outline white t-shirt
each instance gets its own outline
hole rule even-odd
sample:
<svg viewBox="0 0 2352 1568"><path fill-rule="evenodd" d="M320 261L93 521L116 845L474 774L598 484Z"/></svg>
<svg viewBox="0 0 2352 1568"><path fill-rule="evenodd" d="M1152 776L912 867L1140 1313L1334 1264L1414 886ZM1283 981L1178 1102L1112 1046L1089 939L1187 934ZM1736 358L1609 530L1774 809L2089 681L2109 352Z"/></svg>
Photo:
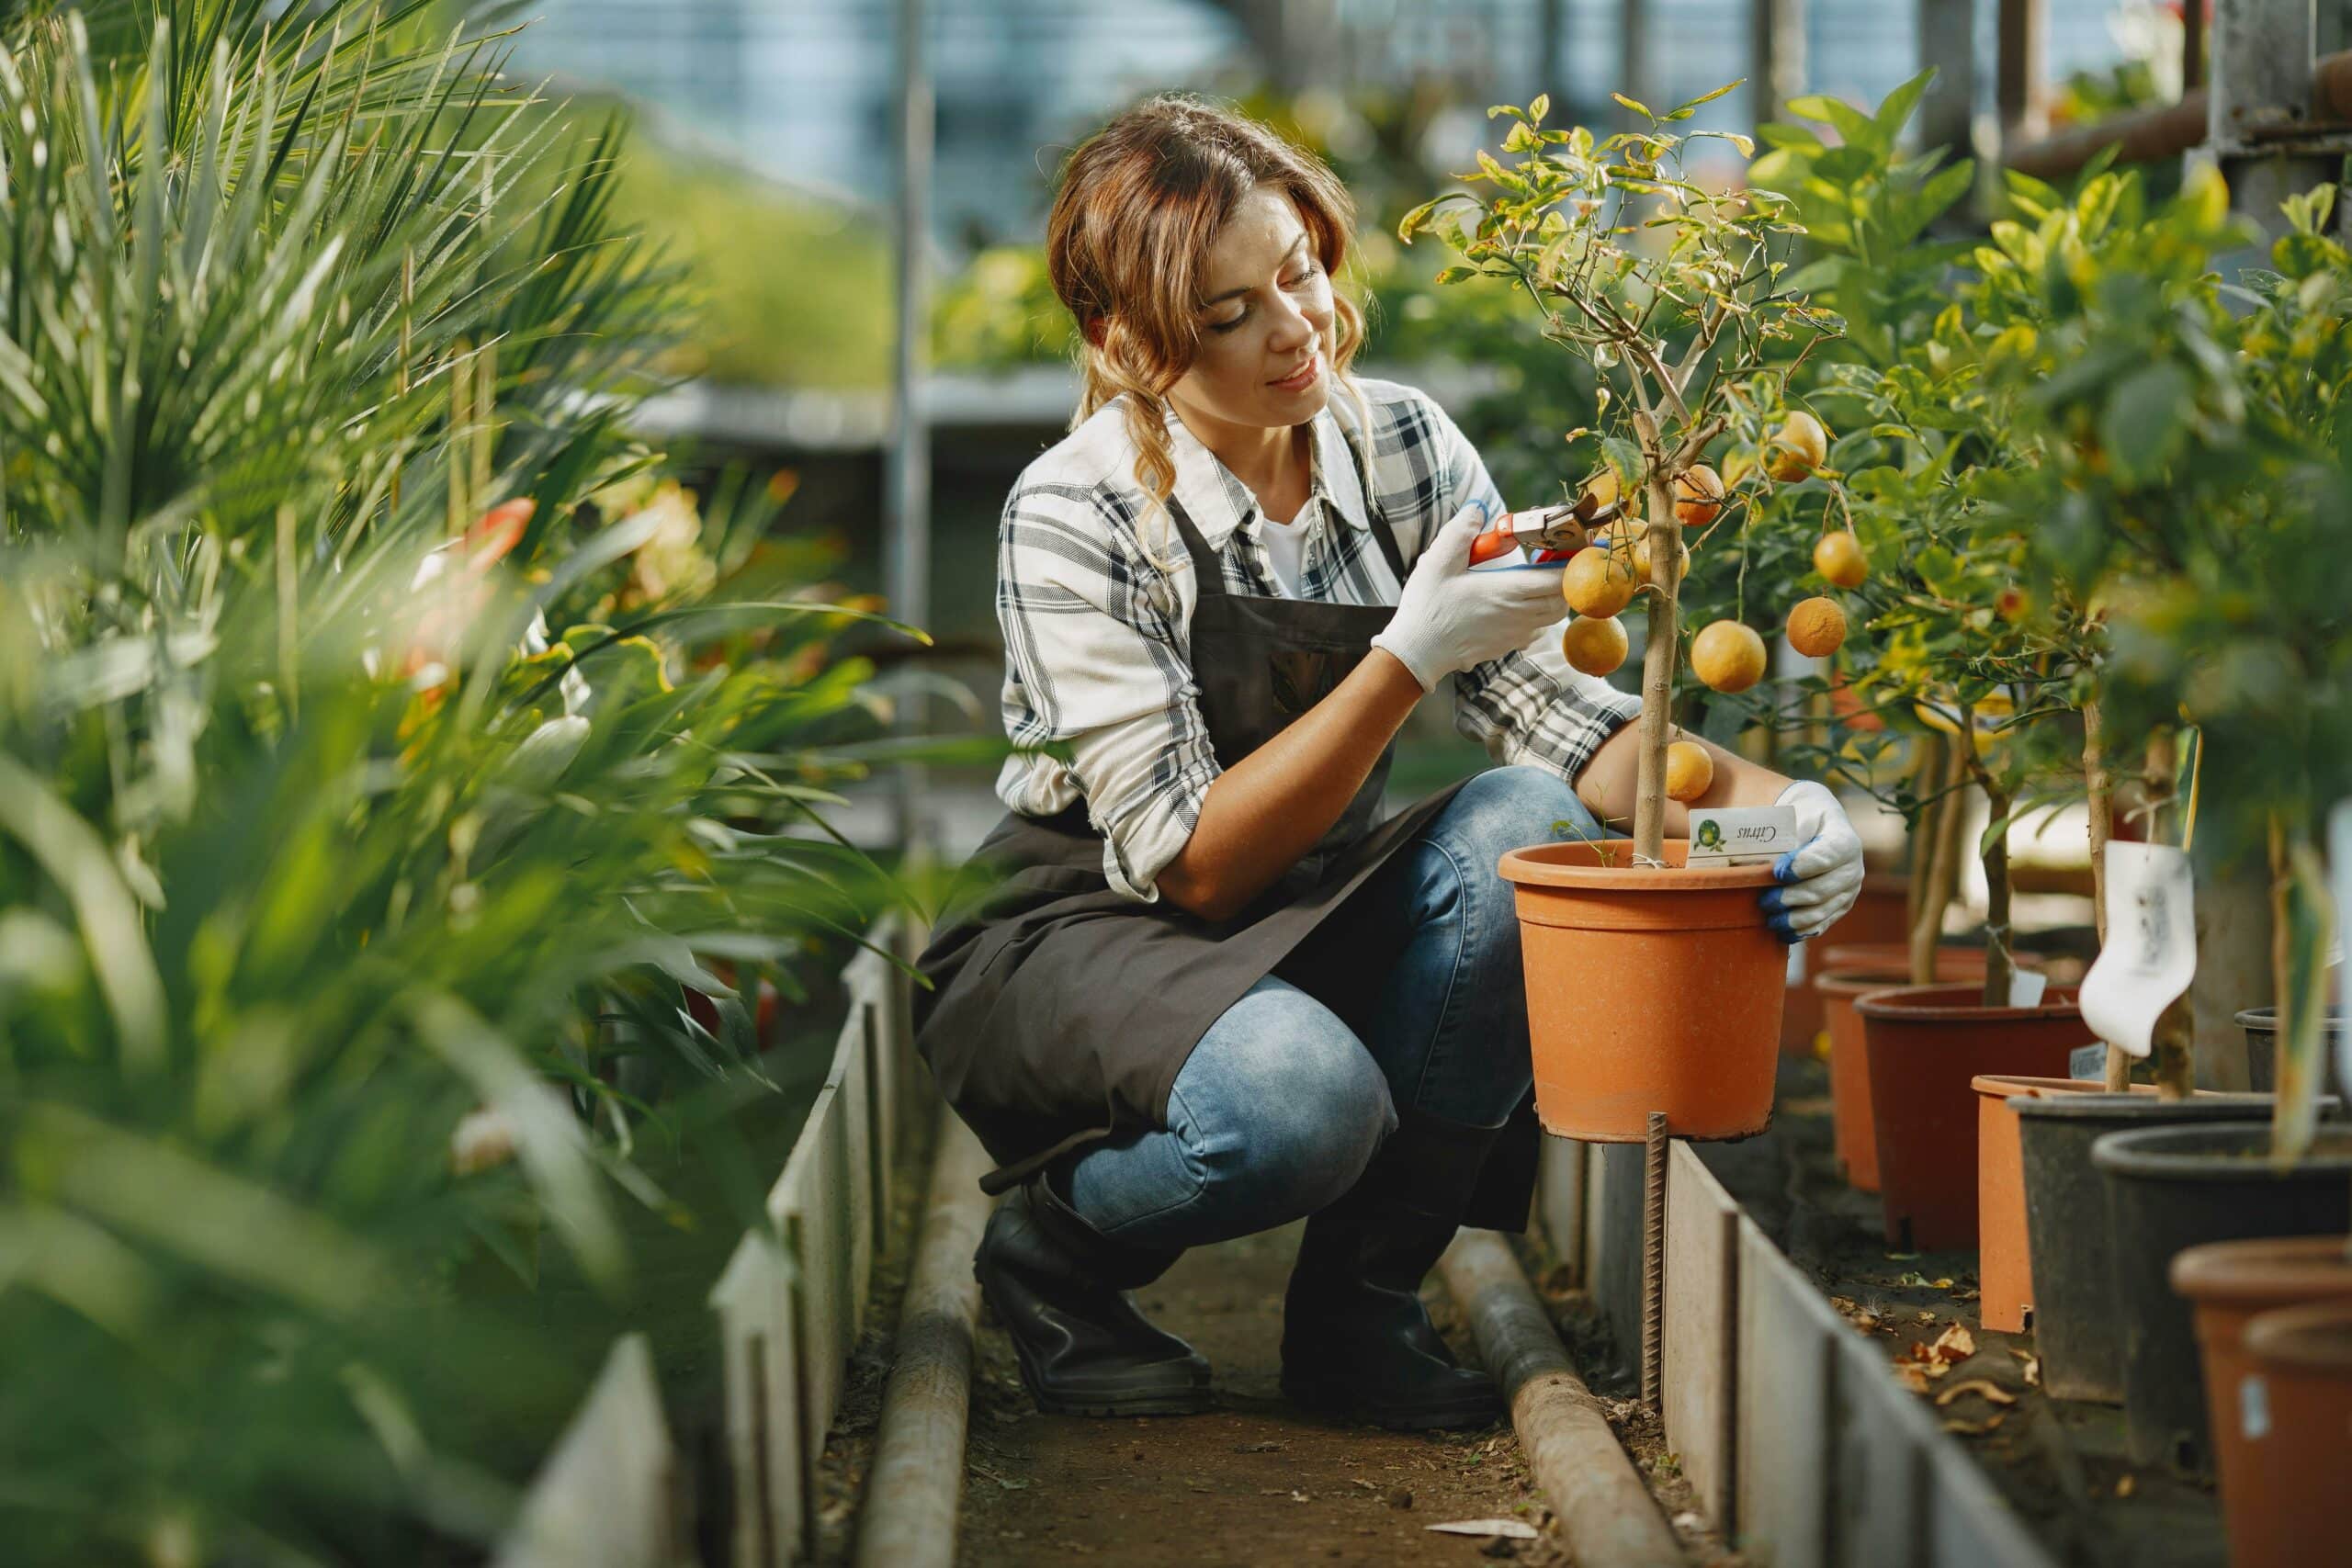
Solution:
<svg viewBox="0 0 2352 1568"><path fill-rule="evenodd" d="M1268 555L1270 570L1283 597L1300 598L1299 586L1303 572L1303 559L1308 526L1317 508L1321 504L1319 496L1312 496L1295 520L1283 525L1266 518L1261 532Z"/></svg>

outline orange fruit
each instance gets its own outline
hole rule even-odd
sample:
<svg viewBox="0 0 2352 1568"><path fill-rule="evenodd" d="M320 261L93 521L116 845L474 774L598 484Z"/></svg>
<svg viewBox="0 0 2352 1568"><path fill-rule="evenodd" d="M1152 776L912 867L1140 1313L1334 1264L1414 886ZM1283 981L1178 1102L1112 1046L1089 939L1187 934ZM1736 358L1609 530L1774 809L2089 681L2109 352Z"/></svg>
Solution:
<svg viewBox="0 0 2352 1568"><path fill-rule="evenodd" d="M1787 620L1787 632L1793 649L1808 657L1827 657L1841 646L1847 632L1847 618L1838 604L1829 598L1817 596L1805 599L1792 608Z"/></svg>
<svg viewBox="0 0 2352 1568"><path fill-rule="evenodd" d="M1693 640L1690 658L1692 671L1710 688L1731 694L1745 691L1761 680L1767 669L1767 652L1761 637L1752 628L1734 620L1718 620L1701 630Z"/></svg>
<svg viewBox="0 0 2352 1568"><path fill-rule="evenodd" d="M1826 461L1827 433L1817 418L1804 410L1795 410L1774 434L1770 443L1770 471L1773 479L1783 482L1800 481Z"/></svg>
<svg viewBox="0 0 2352 1568"><path fill-rule="evenodd" d="M1690 740L1670 743L1667 752L1665 790L1668 797L1679 802L1689 803L1702 797L1713 783L1714 768L1711 754L1702 747Z"/></svg>
<svg viewBox="0 0 2352 1568"><path fill-rule="evenodd" d="M1628 656L1629 638L1622 624L1612 616L1580 616L1571 620L1562 633L1562 650L1568 663L1579 671L1595 676L1605 676L1619 668Z"/></svg>
<svg viewBox="0 0 2352 1568"><path fill-rule="evenodd" d="M1859 587L1867 578L1867 560L1859 542L1849 531L1839 530L1823 536L1814 547L1812 559L1815 571L1837 587L1850 589Z"/></svg>
<svg viewBox="0 0 2352 1568"><path fill-rule="evenodd" d="M1724 480L1712 467L1699 463L1677 479L1675 511L1677 518L1684 527L1702 527L1712 523L1721 511L1725 490Z"/></svg>
<svg viewBox="0 0 2352 1568"><path fill-rule="evenodd" d="M1573 555L1562 571L1562 589L1566 604L1580 615L1595 617L1612 617L1625 609L1632 600L1637 584L1630 562L1600 549L1586 548Z"/></svg>
<svg viewBox="0 0 2352 1568"><path fill-rule="evenodd" d="M1613 469L1605 468L1599 471L1584 485L1572 509L1579 521L1589 522L1603 510L1614 504L1619 499L1620 491L1618 479Z"/></svg>

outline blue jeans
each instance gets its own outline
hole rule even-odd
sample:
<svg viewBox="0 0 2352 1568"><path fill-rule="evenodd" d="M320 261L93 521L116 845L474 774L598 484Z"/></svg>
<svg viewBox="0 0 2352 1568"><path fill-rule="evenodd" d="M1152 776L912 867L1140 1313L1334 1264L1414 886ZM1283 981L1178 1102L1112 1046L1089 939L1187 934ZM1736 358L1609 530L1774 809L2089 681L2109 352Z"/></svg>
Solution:
<svg viewBox="0 0 2352 1568"><path fill-rule="evenodd" d="M1519 934L1511 888L1495 870L1505 851L1562 838L1602 832L1565 781L1534 766L1507 766L1473 777L1416 838L1385 862L1283 965L1259 982L1209 1027L1172 1083L1164 1126L1089 1147L1056 1172L1075 1210L1101 1232L1140 1246L1185 1248L1255 1233L1315 1213L1349 1190L1396 1122L1396 1105L1475 1126L1500 1126L1532 1083Z"/></svg>

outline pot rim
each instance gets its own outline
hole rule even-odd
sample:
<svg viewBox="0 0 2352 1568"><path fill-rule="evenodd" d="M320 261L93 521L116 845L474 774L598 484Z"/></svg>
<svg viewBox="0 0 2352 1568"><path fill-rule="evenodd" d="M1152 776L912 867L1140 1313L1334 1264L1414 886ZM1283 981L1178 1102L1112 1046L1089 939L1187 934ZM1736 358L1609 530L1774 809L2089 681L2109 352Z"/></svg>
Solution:
<svg viewBox="0 0 2352 1568"><path fill-rule="evenodd" d="M2352 1131L2322 1127L2319 1136L2331 1138L2332 1152L2308 1152L2294 1165L2281 1169L2267 1158L2272 1125L2267 1120L2201 1121L2112 1132L2096 1138L2090 1151L2094 1167L2112 1176L2185 1182L2281 1182L2317 1176L2352 1179ZM2198 1147L2201 1141L2238 1138L2240 1146ZM2165 1145L2177 1142L2184 1145L2177 1150Z"/></svg>
<svg viewBox="0 0 2352 1568"><path fill-rule="evenodd" d="M1609 840L1629 863L1605 866L1596 862L1600 848L1589 840L1563 840L1507 851L1498 862L1498 873L1507 881L1522 887L1662 894L1699 893L1764 888L1777 885L1773 864L1690 870L1683 863L1688 852L1688 840L1669 839L1663 843L1668 875L1659 875L1659 868L1631 865L1632 840Z"/></svg>
<svg viewBox="0 0 2352 1568"><path fill-rule="evenodd" d="M1972 999L1982 995L1982 986L1972 983L1944 983L1928 986L1900 985L1863 993L1855 999L1856 1010L1862 1017L1930 1023L1964 1023L2080 1021L2075 987L2053 987L2047 995L2052 998L2029 1008L1985 1007Z"/></svg>
<svg viewBox="0 0 2352 1568"><path fill-rule="evenodd" d="M2265 1237L2199 1244L2177 1254L2169 1267L2168 1277L2174 1292L2194 1302L2235 1304L2278 1297L2320 1296L2330 1301L2352 1295L2352 1237L2327 1235L2313 1236Z"/></svg>
<svg viewBox="0 0 2352 1568"><path fill-rule="evenodd" d="M2245 1326L2242 1342L2247 1353L2263 1365L2281 1365L2321 1373L2340 1375L2352 1373L2352 1301L2328 1301L2280 1308L2256 1315Z"/></svg>
<svg viewBox="0 0 2352 1568"><path fill-rule="evenodd" d="M2162 1107L2168 1125L2194 1122L2245 1121L2256 1115L2267 1117L2277 1098L2268 1092L2198 1090L2190 1100L2165 1100L2152 1093L2121 1093L2104 1091L2031 1098L2030 1102L2012 1106L2023 1117L2061 1121L2128 1122L2150 1114L2152 1108Z"/></svg>
<svg viewBox="0 0 2352 1568"><path fill-rule="evenodd" d="M1971 1081L1971 1088L1980 1096L2008 1100L2039 1099L2052 1095L2070 1095L2103 1092L2103 1084L2098 1080L1996 1073L1975 1075Z"/></svg>
<svg viewBox="0 0 2352 1568"><path fill-rule="evenodd" d="M2277 1032L2277 1010L2275 1005L2244 1009L2234 1013L2233 1021L2244 1031L2271 1034ZM2322 1028L2324 1033L2330 1036L2340 1035L2348 1025L2352 1025L2352 1015L2341 1007L2330 1006L2324 1015Z"/></svg>

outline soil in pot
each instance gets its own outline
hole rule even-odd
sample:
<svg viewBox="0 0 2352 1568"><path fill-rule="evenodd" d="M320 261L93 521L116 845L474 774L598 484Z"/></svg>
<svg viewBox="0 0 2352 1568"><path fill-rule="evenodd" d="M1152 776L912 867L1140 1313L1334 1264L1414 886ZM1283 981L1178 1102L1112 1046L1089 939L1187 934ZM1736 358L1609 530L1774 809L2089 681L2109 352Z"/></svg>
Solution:
<svg viewBox="0 0 2352 1568"><path fill-rule="evenodd" d="M2269 1470L2266 1477L2271 1508L2242 1537L2237 1512L2229 1512L2232 1568L2296 1568L2323 1560L2342 1561L2332 1553L2343 1547L2346 1435L2352 1433L2352 1303L2330 1301L2265 1313L2248 1323L2244 1340L2260 1381Z"/></svg>
<svg viewBox="0 0 2352 1568"><path fill-rule="evenodd" d="M1828 950L1827 966L1815 982L1829 1038L1834 1147L1850 1186L1867 1193L1880 1189L1861 1022L1852 1008L1857 998L1870 991L1909 984L1908 950L1899 943L1878 947L1848 945ZM1937 949L1936 970L1938 981L1982 980L1985 959L1982 948L1950 946Z"/></svg>
<svg viewBox="0 0 2352 1568"><path fill-rule="evenodd" d="M1976 1098L1969 1085L1980 1074L2064 1079L2071 1051L2089 1039L2070 990L2051 990L2041 1004L2029 1008L1984 1008L1976 985L1883 989L1860 996L1854 1005L1862 1021L1886 1240L1903 1251L1973 1247L1978 1238Z"/></svg>
<svg viewBox="0 0 2352 1568"><path fill-rule="evenodd" d="M2250 1088L2257 1092L2272 1092L2276 1090L2277 1017L2275 1006L2239 1010L2233 1019L2245 1036ZM2343 1098L2346 1090L2338 1069L2340 1042L2347 1024L2344 1011L2331 1008L2322 1030L2321 1092Z"/></svg>
<svg viewBox="0 0 2352 1568"><path fill-rule="evenodd" d="M2352 1129L2324 1124L2306 1156L2283 1168L2272 1163L2270 1129L2266 1122L2244 1122L2152 1128L2108 1134L2092 1144L2091 1159L2106 1179L2116 1320L2122 1342L2127 1449L2136 1462L2170 1464L2188 1474L2208 1473L2211 1455L2203 1382L2199 1374L2191 1307L2169 1289L2172 1259L2194 1245L2258 1236L2330 1235L2352 1229Z"/></svg>
<svg viewBox="0 0 2352 1568"><path fill-rule="evenodd" d="M2148 1085L2127 1094L2092 1093L2041 1097L2016 1104L2022 1163L2032 1312L2030 1325L2040 1351L2042 1383L2055 1398L2120 1404L2123 1397L2123 1360L2112 1267L2105 1179L2091 1163L2089 1149L2098 1138L2114 1132L2200 1122L2242 1122L2268 1116L2270 1101L2263 1097L2201 1094L2188 1100L2162 1100Z"/></svg>
<svg viewBox="0 0 2352 1568"><path fill-rule="evenodd" d="M1651 1111L1663 1111L1674 1136L1724 1139L1758 1132L1770 1121L1787 952L1766 926L1757 896L1773 881L1770 865L1692 870L1686 868L1687 841L1670 839L1665 845L1666 868L1634 867L1628 841L1562 842L1508 852L1499 863L1500 874L1514 885L1522 941L1537 1111L1547 1132L1591 1142L1641 1142Z"/></svg>
<svg viewBox="0 0 2352 1568"><path fill-rule="evenodd" d="M1980 1320L1983 1327L2003 1333L2022 1333L2030 1323L2031 1286L2020 1142L2014 1099L2099 1092L2102 1085L2089 1080L1980 1075L1970 1083L1978 1097L1977 1146L1979 1232Z"/></svg>
<svg viewBox="0 0 2352 1568"><path fill-rule="evenodd" d="M1907 924L1908 875L1901 873L1870 873L1853 907L1820 937L1805 944L1802 979L1788 988L1782 1019L1781 1049L1784 1055L1811 1057L1826 1025L1821 999L1813 982L1842 948L1860 943L1875 949L1903 942Z"/></svg>
<svg viewBox="0 0 2352 1568"><path fill-rule="evenodd" d="M2211 1430L2213 1455L2234 1562L2286 1562L2284 1549L2311 1537L2280 1530L2292 1507L2277 1483L2291 1476L2296 1461L2270 1414L2267 1380L2256 1369L2244 1344L2244 1331L2254 1318L2280 1309L2331 1300L2352 1303L2352 1236L2326 1235L2213 1243L2189 1248L2172 1260L2172 1286L2191 1303ZM2338 1427L2334 1437L2340 1443L2352 1435L2352 1427Z"/></svg>

